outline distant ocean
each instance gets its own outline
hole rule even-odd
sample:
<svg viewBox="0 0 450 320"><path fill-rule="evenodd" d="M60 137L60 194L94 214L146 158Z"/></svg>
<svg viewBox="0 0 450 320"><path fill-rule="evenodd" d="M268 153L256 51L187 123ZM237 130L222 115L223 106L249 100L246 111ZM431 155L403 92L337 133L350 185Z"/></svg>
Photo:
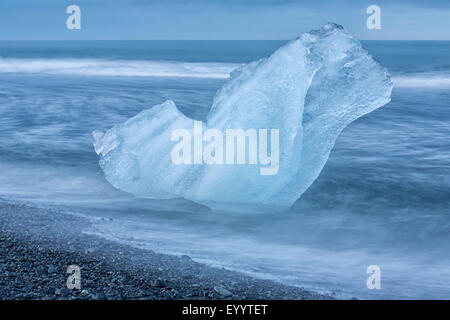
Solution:
<svg viewBox="0 0 450 320"><path fill-rule="evenodd" d="M104 178L92 145L92 130L105 130L154 105L171 98L184 113L196 119L204 119L217 89L221 87L232 70L241 64L265 57L282 45L282 41L0 41L0 199L27 203L44 208L59 208L71 213L92 217L95 226L85 232L163 253L188 254L196 261L240 271L260 277L334 294L338 297L379 298L450 298L450 41L363 41L363 46L392 73L395 83L391 103L357 120L342 132L321 175L289 212L278 214L217 214L200 205L184 200L153 200L139 199L113 188ZM366 268L370 265L380 265L382 279L382 290L368 290Z"/></svg>

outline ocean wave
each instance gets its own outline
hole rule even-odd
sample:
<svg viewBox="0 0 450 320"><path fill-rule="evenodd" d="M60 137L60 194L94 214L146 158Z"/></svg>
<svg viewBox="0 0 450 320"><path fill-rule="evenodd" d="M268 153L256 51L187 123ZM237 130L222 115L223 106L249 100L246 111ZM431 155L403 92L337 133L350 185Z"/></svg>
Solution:
<svg viewBox="0 0 450 320"><path fill-rule="evenodd" d="M125 76L148 77L176 77L199 78L208 78L225 79L229 77L230 72L240 65L232 63L196 62L181 62L159 61L112 60L94 59L29 59L7 58L0 58L0 73L38 73L51 74L74 75L105 76Z"/></svg>
<svg viewBox="0 0 450 320"><path fill-rule="evenodd" d="M164 61L150 60L117 60L95 59L48 59L10 58L0 58L0 73L34 73L64 75L108 76L141 77L165 77L198 78L227 79L232 71L241 64L235 63L200 62ZM423 73L398 74L393 76L395 87L400 88L450 88L450 73L446 72L421 72Z"/></svg>
<svg viewBox="0 0 450 320"><path fill-rule="evenodd" d="M450 74L442 72L429 72L423 73L405 74L394 76L394 83L395 87L406 88L450 88Z"/></svg>

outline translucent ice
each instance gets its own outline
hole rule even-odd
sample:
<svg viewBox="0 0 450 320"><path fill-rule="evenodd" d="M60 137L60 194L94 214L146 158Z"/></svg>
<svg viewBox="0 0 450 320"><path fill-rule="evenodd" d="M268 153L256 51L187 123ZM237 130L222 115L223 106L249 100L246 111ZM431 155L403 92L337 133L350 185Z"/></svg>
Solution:
<svg viewBox="0 0 450 320"><path fill-rule="evenodd" d="M114 186L139 197L154 198L174 198L183 197L209 206L214 209L231 210L258 210L287 209L312 184L324 166L337 137L344 127L356 119L389 102L393 84L389 73L362 48L359 42L338 25L328 24L321 29L307 33L283 46L267 58L242 66L231 74L230 78L216 95L206 121L202 125L204 129L213 128L225 133L226 129L279 129L279 162L276 174L261 175L261 165L249 164L174 164L171 153L176 143L171 138L174 130L183 129L194 137L193 121L180 112L171 100L138 114L104 133L94 132L95 150L101 157L100 164L108 181ZM245 152L250 152L247 144Z"/></svg>

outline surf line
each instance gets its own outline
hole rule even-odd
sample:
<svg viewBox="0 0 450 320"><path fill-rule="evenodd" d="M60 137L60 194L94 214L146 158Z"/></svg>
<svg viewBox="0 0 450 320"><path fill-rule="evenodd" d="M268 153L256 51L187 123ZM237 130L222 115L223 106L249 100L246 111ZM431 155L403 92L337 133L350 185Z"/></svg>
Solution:
<svg viewBox="0 0 450 320"><path fill-rule="evenodd" d="M270 129L270 144L268 140L269 129L248 129L244 131L243 129L226 129L224 134L219 129L213 128L209 128L203 132L203 125L202 121L193 120L193 127L192 132L184 128L179 128L174 130L171 135L171 141L178 142L171 150L171 156L172 162L176 165L199 165L203 164L210 165L242 165L246 164L253 165L260 165L260 175L276 175L279 169L279 129ZM270 146L270 154L267 152ZM203 145L204 141L208 144Z"/></svg>

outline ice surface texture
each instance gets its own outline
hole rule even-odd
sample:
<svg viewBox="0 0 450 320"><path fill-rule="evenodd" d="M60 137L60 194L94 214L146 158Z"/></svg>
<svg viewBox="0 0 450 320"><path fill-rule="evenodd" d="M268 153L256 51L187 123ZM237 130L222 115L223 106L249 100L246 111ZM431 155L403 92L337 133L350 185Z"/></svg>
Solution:
<svg viewBox="0 0 450 320"><path fill-rule="evenodd" d="M204 164L188 165L177 165L172 162L171 151L176 142L170 140L174 130L185 127L193 136L193 121L178 110L174 103L170 100L144 111L103 133L97 131L93 133L95 150L101 157L100 164L108 181L115 187L139 197L166 199L182 197L219 210L231 211L287 209L302 195L319 175L339 134L349 123L389 102L393 84L388 71L371 57L361 44L337 24L327 24L322 29L306 33L280 48L267 58L244 65L233 72L224 86L217 92L203 129L216 128L224 133L226 129L273 128L279 129L279 171L273 175L260 175L260 165L208 165Z"/></svg>

